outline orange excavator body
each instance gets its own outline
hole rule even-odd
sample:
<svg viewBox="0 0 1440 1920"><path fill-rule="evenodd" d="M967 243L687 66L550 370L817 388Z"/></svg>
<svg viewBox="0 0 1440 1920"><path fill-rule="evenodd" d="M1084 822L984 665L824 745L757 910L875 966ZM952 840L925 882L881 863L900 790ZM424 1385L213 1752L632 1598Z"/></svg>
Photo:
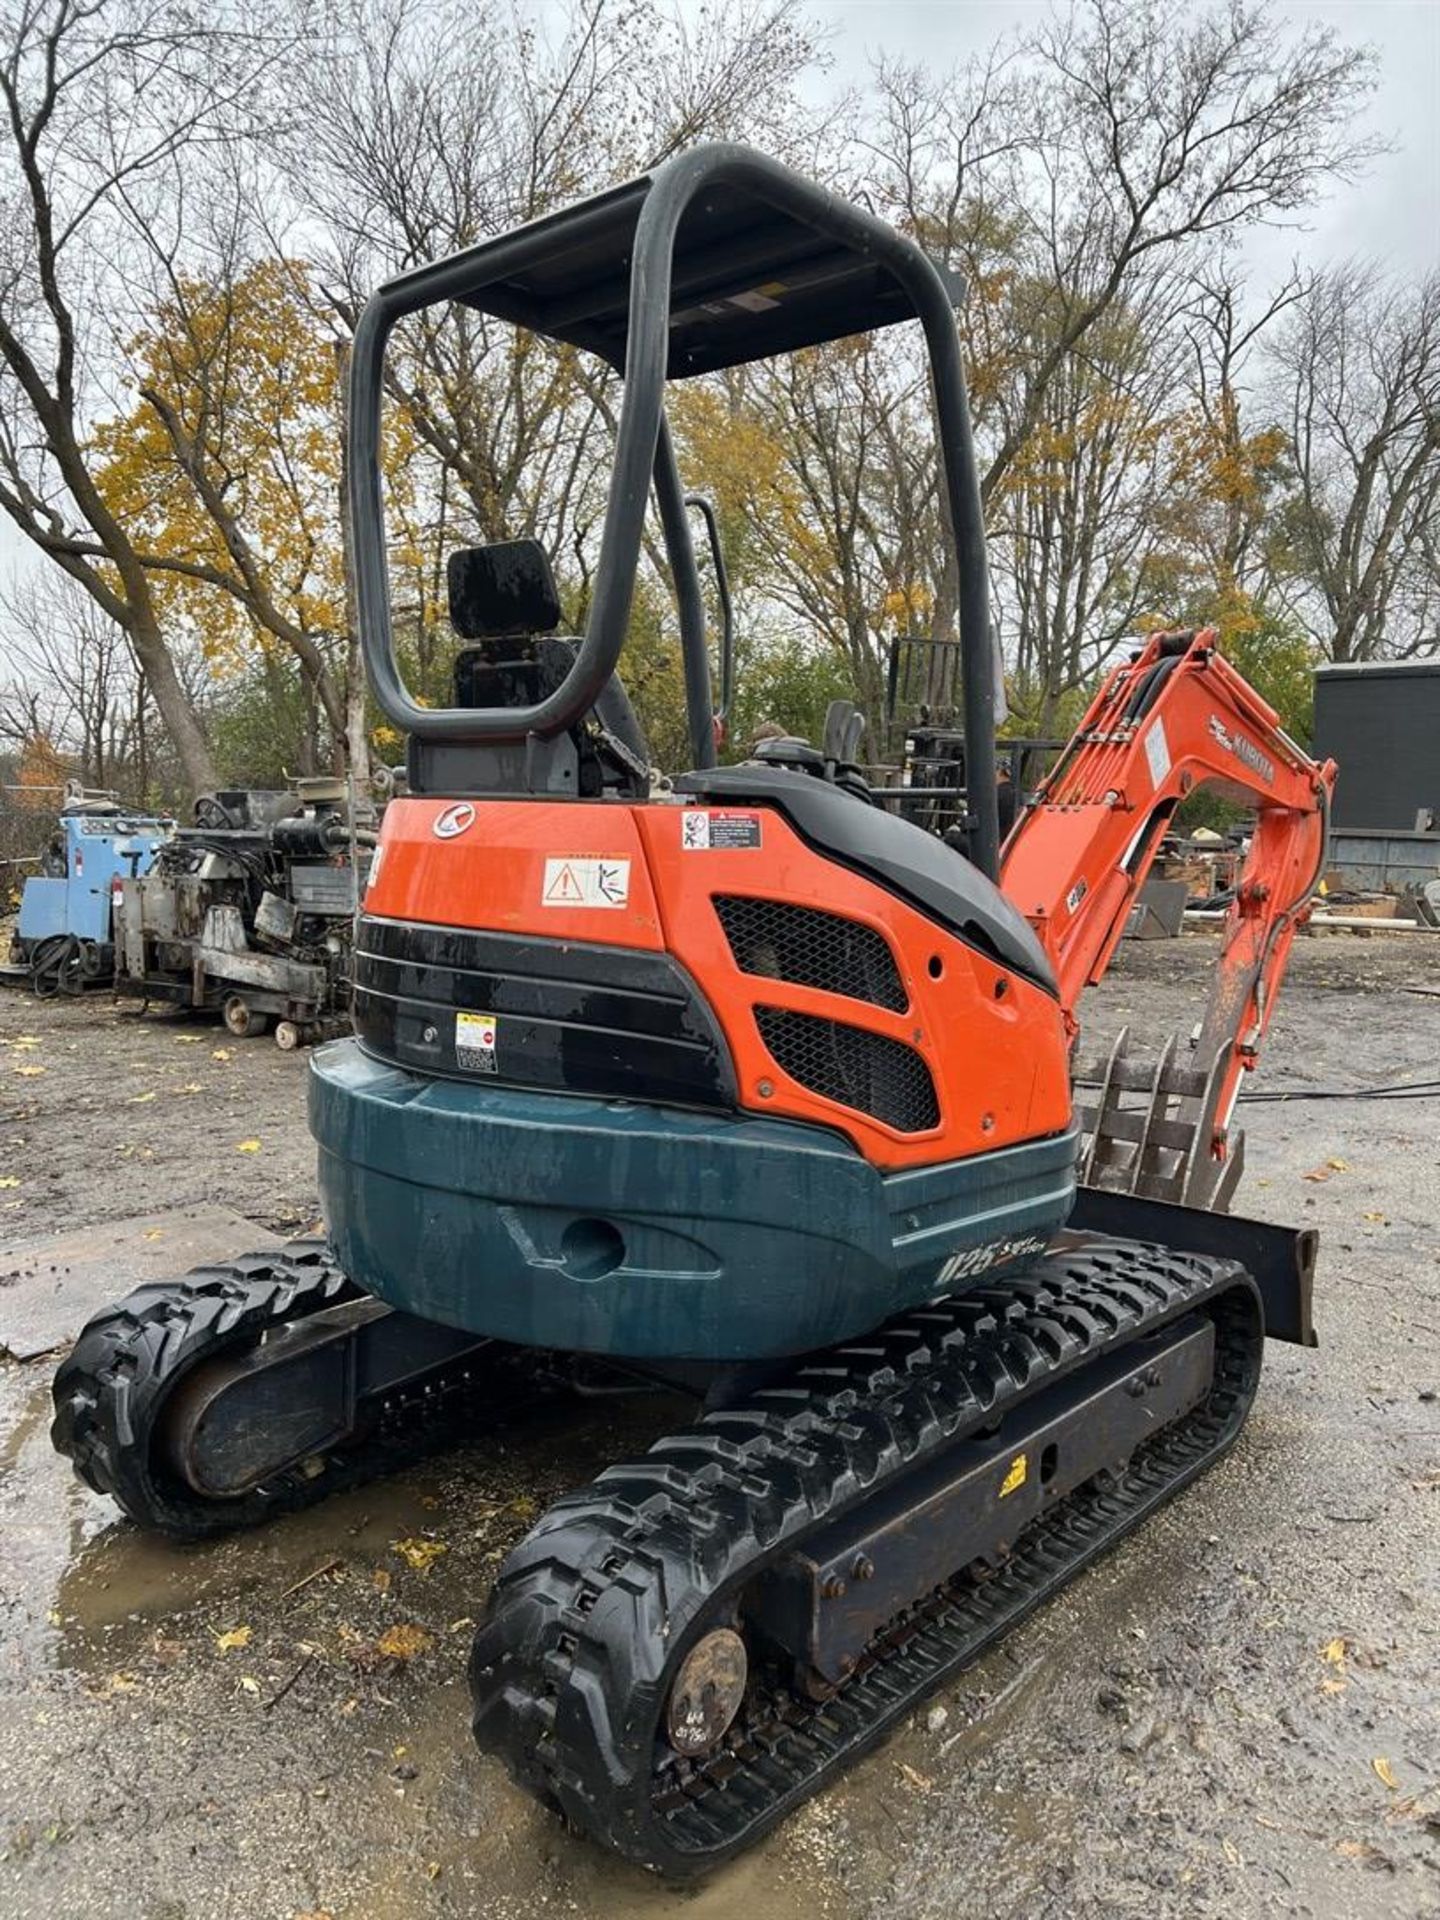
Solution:
<svg viewBox="0 0 1440 1920"><path fill-rule="evenodd" d="M581 808L528 800L461 807L461 827L437 855L454 803L432 796L400 799L387 811L383 859L365 898L366 917L561 942L606 943L671 956L702 987L734 1062L737 1107L752 1113L828 1126L844 1133L872 1165L888 1171L946 1162L1062 1132L1071 1124L1070 1062L1082 993L1107 970L1177 803L1203 783L1257 806L1256 829L1224 931L1211 1004L1196 1044L1207 1061L1226 1050L1212 1153L1224 1157L1225 1129L1241 1073L1253 1064L1287 957L1320 866L1334 765L1317 766L1285 734L1276 715L1221 655L1214 632L1157 635L1107 678L1064 754L1004 846L1002 890L1030 923L1054 969L1058 997L813 847L774 808L725 808L726 829L699 851L685 841L691 809L672 800ZM845 1021L921 1056L934 1093L933 1118L904 1128L820 1092L785 1070L761 1032L766 1009ZM893 957L901 988L888 1006L755 968L729 939L716 903L732 900L807 908L874 931Z"/></svg>
<svg viewBox="0 0 1440 1920"><path fill-rule="evenodd" d="M419 797L398 800L387 810L382 867L366 894L365 915L560 942L607 942L670 955L702 988L733 1058L738 1108L755 1114L822 1125L844 1133L873 1166L889 1171L950 1161L1063 1131L1071 1122L1066 1027L1054 997L863 877L811 849L781 815L768 808L726 808L738 845L694 851L683 844L686 808L669 803L576 808L563 803L487 803L438 860L435 827L449 803ZM933 1093L933 1121L902 1130L872 1113L829 1099L789 1073L765 1045L758 1016L772 1009L863 1027L924 1060ZM731 900L798 906L874 931L893 955L900 987L888 1006L743 967L715 905ZM614 912L600 904L607 875L621 897Z"/></svg>

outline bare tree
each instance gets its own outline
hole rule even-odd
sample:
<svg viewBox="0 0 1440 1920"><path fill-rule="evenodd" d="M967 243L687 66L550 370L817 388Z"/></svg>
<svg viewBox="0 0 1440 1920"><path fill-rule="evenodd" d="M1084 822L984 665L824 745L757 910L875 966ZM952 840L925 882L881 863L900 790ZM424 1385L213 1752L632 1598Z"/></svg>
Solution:
<svg viewBox="0 0 1440 1920"><path fill-rule="evenodd" d="M1227 260L1197 275L1184 323L1190 406L1176 439L1176 458L1188 467L1191 483L1166 513L1174 541L1200 586L1218 596L1241 595L1253 603L1267 600L1276 590L1276 565L1283 542L1276 529L1293 476L1288 458L1288 435L1271 417L1256 390L1263 366L1263 346L1285 314L1310 296L1311 279L1296 268L1261 300L1255 300Z"/></svg>
<svg viewBox="0 0 1440 1920"><path fill-rule="evenodd" d="M78 777L91 787L124 789L134 798L143 797L148 783L147 696L128 637L77 582L60 579L16 583L0 597L0 740L19 747L34 739L47 739L73 766Z"/></svg>
<svg viewBox="0 0 1440 1920"><path fill-rule="evenodd" d="M552 41L519 8L497 2L454 11L434 0L351 0L315 74L305 75L304 132L289 155L296 193L324 222L319 267L341 329L352 327L367 293L386 275L482 240L641 170L699 138L736 136L763 124L769 146L814 140L819 116L802 110L795 83L815 54L792 0L726 0L695 18L660 0L619 8L597 0L572 0ZM405 545L429 559L407 584L407 594L431 614L446 537L534 535L559 559L577 611L583 611L592 536L601 516L604 452L614 422L614 375L575 351L524 335L463 307L423 314L396 329L387 370L389 397L436 469L428 496L433 526Z"/></svg>
<svg viewBox="0 0 1440 1920"><path fill-rule="evenodd" d="M1212 248L1235 230L1296 214L1333 181L1352 177L1377 147L1355 124L1356 111L1372 83L1373 57L1317 27L1293 37L1266 6L1247 0L1197 10L1176 0L1085 0L981 64L947 75L885 64L876 74L880 113L866 146L883 196L913 232L965 270L969 290L961 315L987 450L982 486L988 499L1045 411L1047 392L1092 328L1178 254ZM1174 316L1151 308L1146 318L1155 329Z"/></svg>
<svg viewBox="0 0 1440 1920"><path fill-rule="evenodd" d="M163 633L144 553L96 486L89 428L116 364L118 341L135 309L129 291L142 229L156 230L184 200L186 167L207 143L235 133L267 68L284 50L250 11L246 31L210 24L177 0L8 0L0 19L0 133L8 152L0 220L0 508L126 633L193 788L213 785L214 771L203 729Z"/></svg>
<svg viewBox="0 0 1440 1920"><path fill-rule="evenodd" d="M1183 342L1170 331L1150 332L1151 301L1141 298L1134 307L1116 305L1087 331L1084 348L1071 353L1049 383L1040 415L989 497L992 562L1011 644L1017 709L1030 729L1048 735L1061 723L1063 697L1086 685L1111 657L1120 640L1163 605L1171 555L1175 479L1169 459ZM1169 290L1156 283L1153 306L1168 304ZM1189 497L1188 476L1179 476L1179 490Z"/></svg>
<svg viewBox="0 0 1440 1920"><path fill-rule="evenodd" d="M1435 649L1440 621L1440 273L1433 272L1416 287L1389 281L1369 267L1348 264L1318 276L1271 347L1272 407L1288 433L1298 492L1287 518L1295 608L1319 644L1336 661L1363 660Z"/></svg>

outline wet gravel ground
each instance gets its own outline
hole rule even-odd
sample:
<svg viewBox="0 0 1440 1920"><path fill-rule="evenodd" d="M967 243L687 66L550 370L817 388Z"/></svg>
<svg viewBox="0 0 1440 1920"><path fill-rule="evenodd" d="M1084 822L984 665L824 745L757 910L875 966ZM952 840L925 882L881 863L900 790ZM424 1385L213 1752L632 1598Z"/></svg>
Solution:
<svg viewBox="0 0 1440 1920"><path fill-rule="evenodd" d="M531 1804L472 1749L466 1724L464 1654L496 1563L547 1500L676 1416L657 1402L542 1414L502 1436L245 1537L188 1550L147 1540L77 1484L47 1442L49 1362L0 1363L0 1920L409 1920L410 1916L652 1915L839 1920L1099 1920L1117 1915L1440 1920L1440 1624L1440 1101L1291 1103L1251 1106L1243 1211L1322 1228L1317 1353L1272 1345L1256 1409L1234 1453L750 1857L697 1892L677 1893L610 1861ZM0 1247L158 1207L221 1202L281 1232L309 1226L316 1210L300 1058L192 1021L0 996ZM1299 944L1258 1085L1317 1087L1436 1076L1440 1059L1440 1000L1405 988L1440 985L1440 940L1316 937ZM1130 948L1087 1010L1093 1033L1189 1031L1212 961L1208 938Z"/></svg>

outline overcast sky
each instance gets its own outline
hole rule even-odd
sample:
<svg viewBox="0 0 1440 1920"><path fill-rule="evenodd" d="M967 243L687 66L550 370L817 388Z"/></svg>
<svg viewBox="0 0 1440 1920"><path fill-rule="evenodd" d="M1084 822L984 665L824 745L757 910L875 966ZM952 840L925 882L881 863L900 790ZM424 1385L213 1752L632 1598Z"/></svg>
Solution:
<svg viewBox="0 0 1440 1920"><path fill-rule="evenodd" d="M1308 217L1306 231L1260 236L1246 251L1260 273L1271 266L1282 273L1294 255L1318 263L1360 252L1421 272L1440 261L1440 0L1298 0L1280 12L1299 28L1311 22L1331 26L1346 43L1372 45L1379 57L1379 85L1368 110L1372 127L1395 144L1395 152L1376 161L1357 185L1340 189ZM919 59L941 69L985 49L1010 31L1044 17L1050 0L811 0L809 15L831 25L830 51L841 78L859 81L876 52Z"/></svg>
<svg viewBox="0 0 1440 1920"><path fill-rule="evenodd" d="M1395 146L1353 186L1339 188L1297 228L1254 236L1245 249L1258 280L1283 276L1293 256L1314 264L1360 252L1404 271L1422 273L1440 260L1440 0L1298 0L1285 11L1297 25L1317 21L1332 26L1347 42L1372 44L1379 54L1379 85L1368 110L1371 124ZM809 16L828 27L835 74L842 82L862 80L875 53L919 59L941 69L983 50L1009 31L1041 16L1049 0L810 0ZM0 515L0 569L10 575L18 563L31 573L34 554Z"/></svg>

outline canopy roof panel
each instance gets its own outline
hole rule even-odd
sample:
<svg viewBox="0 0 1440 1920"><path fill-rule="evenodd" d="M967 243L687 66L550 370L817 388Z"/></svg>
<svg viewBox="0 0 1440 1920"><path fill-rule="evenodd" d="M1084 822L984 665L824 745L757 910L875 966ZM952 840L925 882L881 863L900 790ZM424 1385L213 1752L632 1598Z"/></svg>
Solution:
<svg viewBox="0 0 1440 1920"><path fill-rule="evenodd" d="M915 305L894 274L861 240L850 243L740 186L714 183L695 198L682 214L676 235L670 302L668 378L684 378L878 328L915 317ZM644 176L456 257L466 263L465 285L453 295L474 308L593 352L622 367L626 351L632 253L636 227L654 176ZM944 273L952 298L958 297L958 279Z"/></svg>

